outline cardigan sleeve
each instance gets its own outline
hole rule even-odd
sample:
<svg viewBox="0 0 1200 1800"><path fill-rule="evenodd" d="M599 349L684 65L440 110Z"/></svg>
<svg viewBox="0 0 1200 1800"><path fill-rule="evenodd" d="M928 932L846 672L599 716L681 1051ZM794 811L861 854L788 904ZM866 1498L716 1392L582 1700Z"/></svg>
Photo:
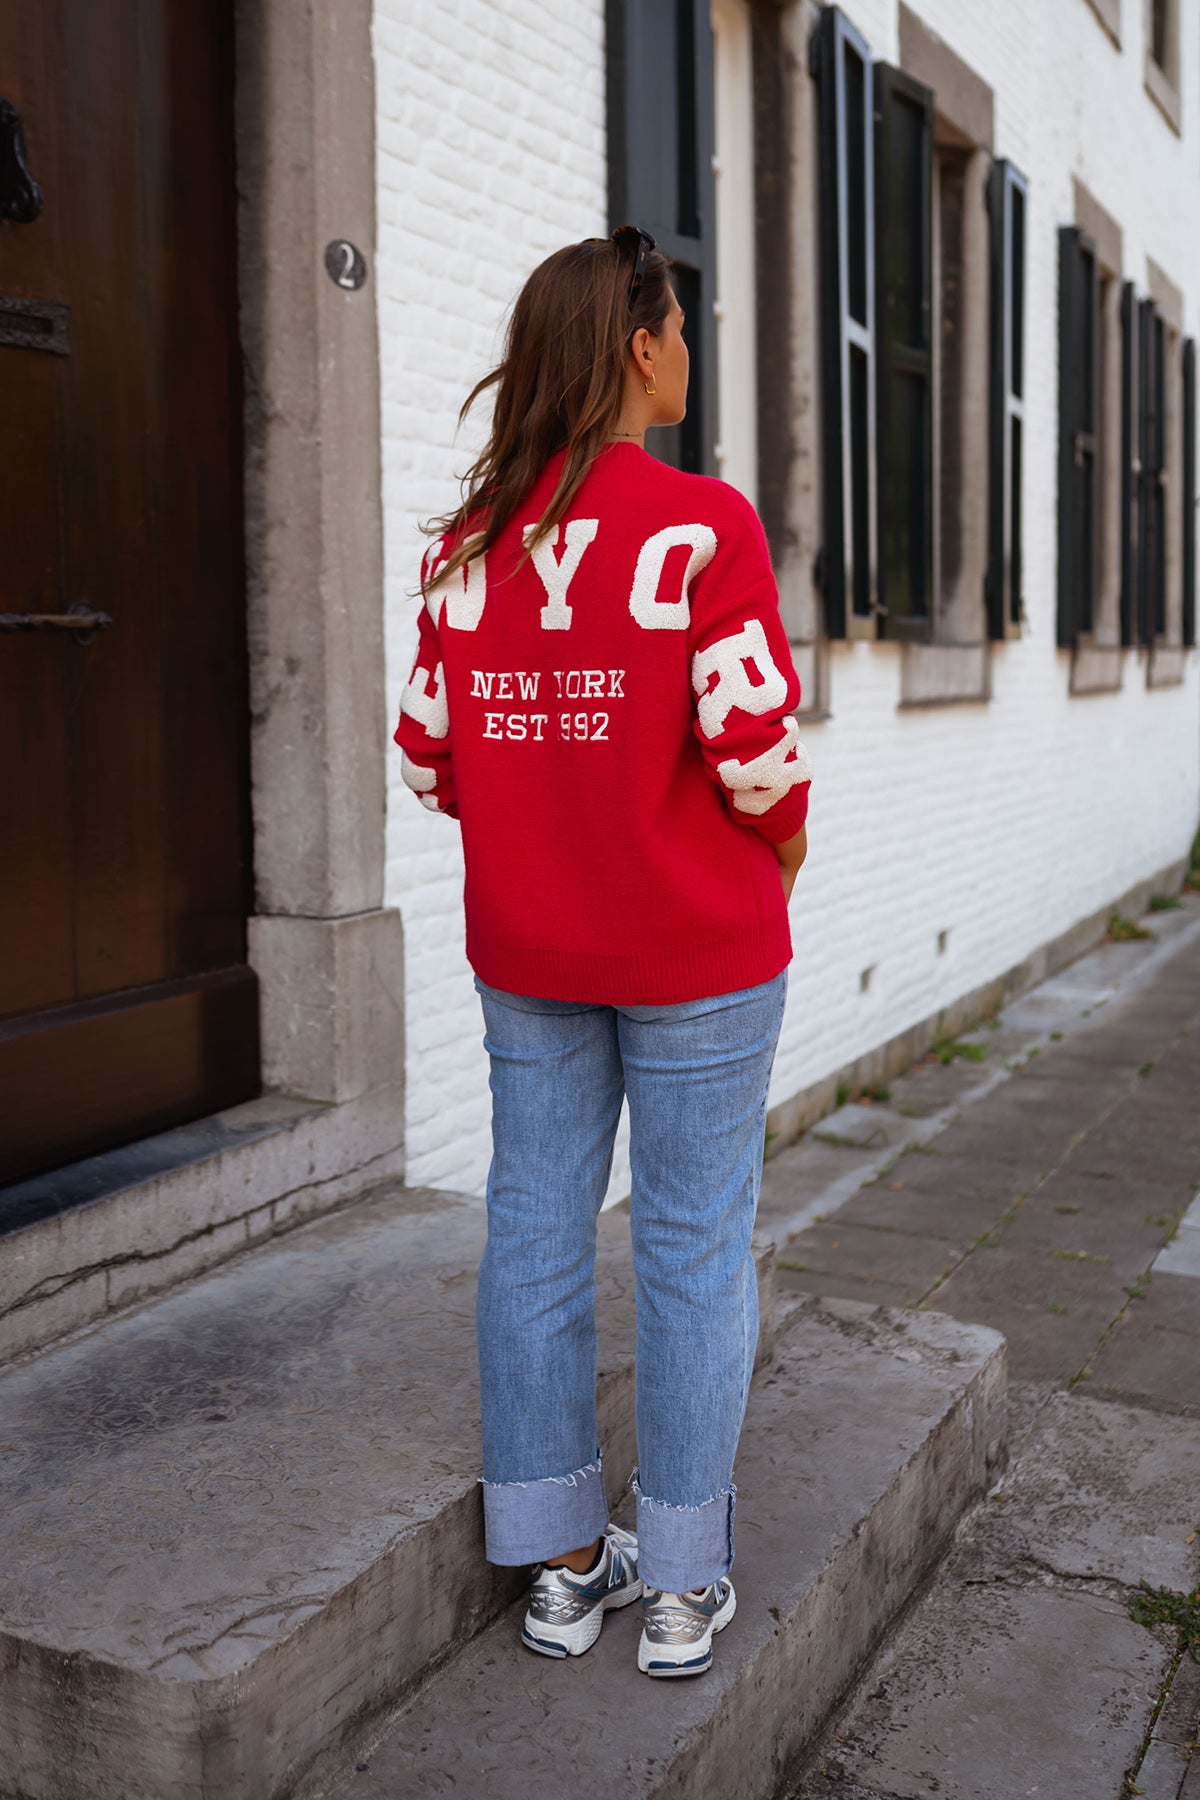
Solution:
<svg viewBox="0 0 1200 1800"><path fill-rule="evenodd" d="M402 778L426 809L458 818L452 763L449 708L437 626L427 605L422 603L419 625L419 640L412 672L401 698L400 719L393 737L402 750Z"/></svg>
<svg viewBox="0 0 1200 1800"><path fill-rule="evenodd" d="M746 502L742 502L752 519L749 541L744 542L740 565L758 570L749 582L728 595L714 565L692 611L689 642L691 677L696 705L694 728L710 776L720 786L733 817L776 845L799 833L807 818L811 768L794 716L801 688L779 612L777 589L760 523Z"/></svg>

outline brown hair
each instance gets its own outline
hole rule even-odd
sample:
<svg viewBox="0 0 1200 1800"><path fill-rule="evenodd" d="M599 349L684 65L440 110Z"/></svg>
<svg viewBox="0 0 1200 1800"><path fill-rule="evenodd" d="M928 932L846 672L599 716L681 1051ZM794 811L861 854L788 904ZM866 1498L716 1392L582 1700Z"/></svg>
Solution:
<svg viewBox="0 0 1200 1800"><path fill-rule="evenodd" d="M449 558L437 569L438 582L489 548L531 489L549 458L565 446L567 453L557 485L527 551L549 534L565 513L596 455L615 429L623 404L626 361L633 334L643 327L658 337L670 309L669 262L657 249L649 252L642 281L629 302L639 233L624 228L611 239L587 239L554 252L531 273L517 297L509 323L502 362L473 387L459 414L460 425L476 399L490 388L496 389L491 433L485 447L462 480L463 500L454 512L428 522L426 532L460 534ZM428 577L423 571L422 592L427 591Z"/></svg>

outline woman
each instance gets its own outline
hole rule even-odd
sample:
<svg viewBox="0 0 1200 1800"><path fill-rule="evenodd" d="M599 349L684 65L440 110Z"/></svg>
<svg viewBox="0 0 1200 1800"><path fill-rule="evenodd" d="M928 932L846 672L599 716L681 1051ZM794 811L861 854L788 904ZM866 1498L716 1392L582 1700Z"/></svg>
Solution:
<svg viewBox="0 0 1200 1800"><path fill-rule="evenodd" d="M522 1641L544 1655L581 1654L597 1639L606 1609L644 1600L638 1667L654 1677L696 1674L711 1666L713 1634L733 1617L733 1467L759 1331L751 1234L759 1187L767 1090L792 957L786 904L805 853L809 770L792 715L799 697L764 534L752 506L726 483L669 469L643 449L646 428L683 419L690 363L668 263L645 233L628 226L552 254L528 279L515 304L502 363L467 398L495 389L492 433L423 564L419 647L397 730L406 780L425 806L462 822L467 948L482 1001L493 1096L493 1154L478 1301L486 1555L500 1565L536 1564ZM637 1295L637 1534L609 1525L595 1415L594 1237L624 1095L631 1117L631 1219Z"/></svg>

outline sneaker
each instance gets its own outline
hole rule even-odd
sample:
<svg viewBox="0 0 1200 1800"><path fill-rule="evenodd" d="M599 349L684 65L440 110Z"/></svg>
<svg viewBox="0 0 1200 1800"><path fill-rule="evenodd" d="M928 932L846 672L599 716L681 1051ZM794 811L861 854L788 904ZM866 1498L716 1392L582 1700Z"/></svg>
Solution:
<svg viewBox="0 0 1200 1800"><path fill-rule="evenodd" d="M638 1670L656 1677L676 1677L703 1673L712 1665L712 1642L714 1633L724 1628L734 1616L736 1605L735 1588L727 1576L704 1589L684 1594L648 1591L643 1594L643 1631L638 1650Z"/></svg>
<svg viewBox="0 0 1200 1800"><path fill-rule="evenodd" d="M637 1574L637 1542L634 1534L611 1524L605 1531L598 1566L581 1576L564 1567L536 1568L521 1641L536 1653L559 1658L585 1653L598 1639L606 1610L628 1606L642 1594L642 1583Z"/></svg>

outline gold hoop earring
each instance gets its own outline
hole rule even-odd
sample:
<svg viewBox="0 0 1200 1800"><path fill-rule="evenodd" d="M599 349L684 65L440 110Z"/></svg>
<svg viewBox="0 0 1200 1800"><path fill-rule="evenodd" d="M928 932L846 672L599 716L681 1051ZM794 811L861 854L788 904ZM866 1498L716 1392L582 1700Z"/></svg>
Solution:
<svg viewBox="0 0 1200 1800"><path fill-rule="evenodd" d="M653 385L643 382L644 389L647 395L652 397L657 394L656 377L652 376Z"/></svg>

